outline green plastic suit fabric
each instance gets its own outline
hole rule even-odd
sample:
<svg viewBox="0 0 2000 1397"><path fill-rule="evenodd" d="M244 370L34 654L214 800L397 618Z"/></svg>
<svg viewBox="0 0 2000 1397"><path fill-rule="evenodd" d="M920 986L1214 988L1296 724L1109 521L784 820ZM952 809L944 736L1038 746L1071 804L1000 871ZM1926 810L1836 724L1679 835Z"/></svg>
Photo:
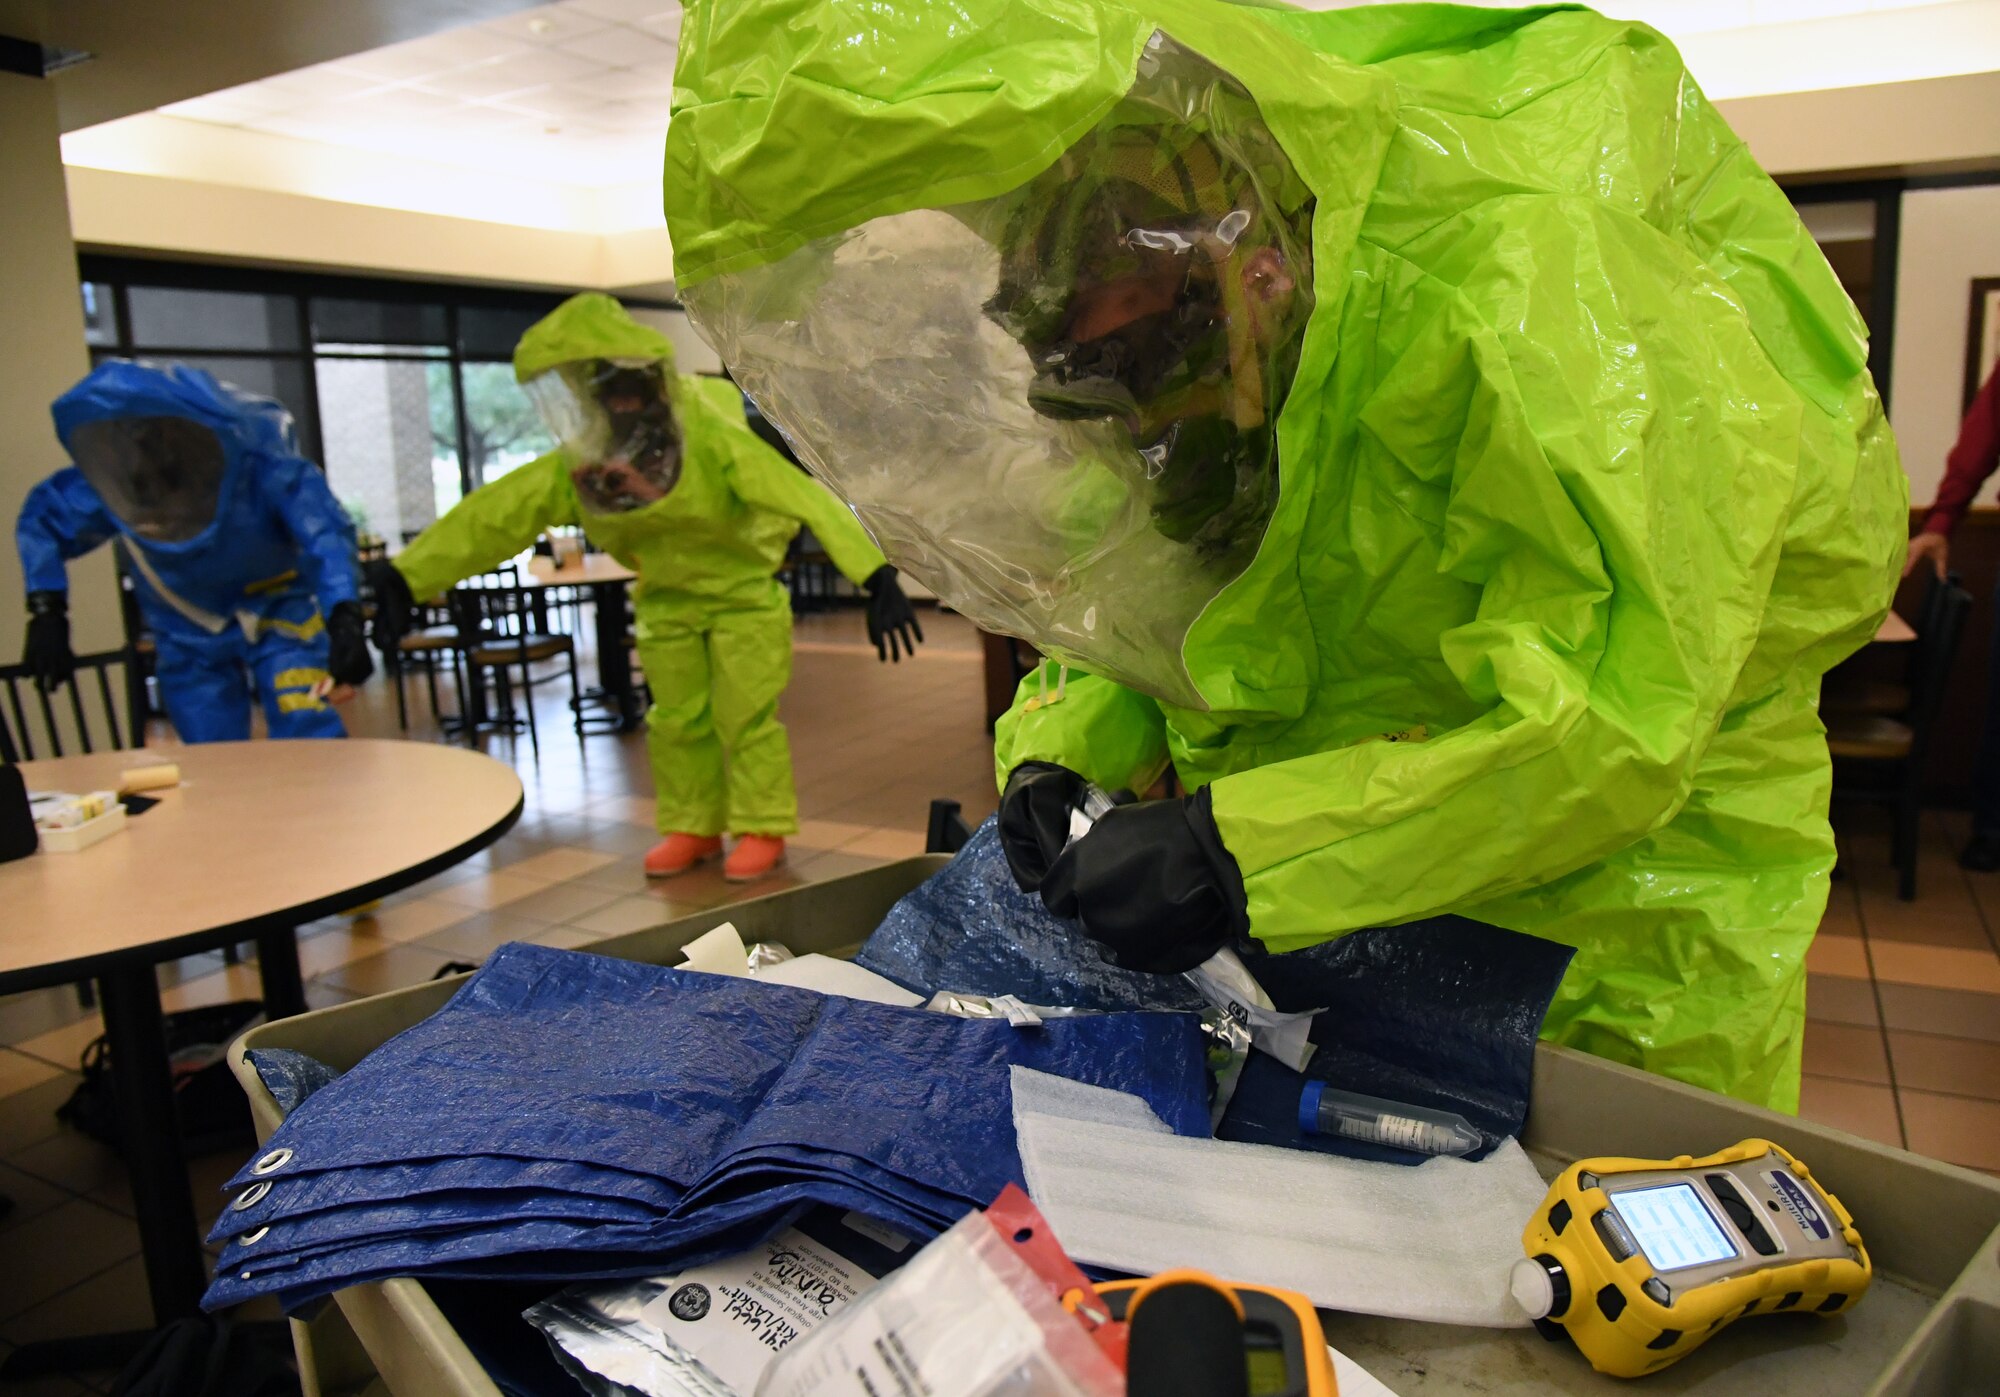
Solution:
<svg viewBox="0 0 2000 1397"><path fill-rule="evenodd" d="M632 589L639 658L653 696L647 735L661 832L789 834L798 824L788 742L776 708L791 671L789 595L774 575L801 524L811 528L843 575L858 585L884 563L883 556L842 503L756 437L747 426L740 394L727 380L676 376L673 402L682 435L683 464L676 486L658 502L620 514L585 508L572 481L573 458L559 448L473 491L393 560L416 597L431 597L520 553L550 526L579 525L595 545L638 574ZM524 379L566 363L595 358L654 359L672 375L672 346L662 335L637 323L609 296L588 294L572 298L525 334L516 355L516 376Z"/></svg>
<svg viewBox="0 0 2000 1397"><path fill-rule="evenodd" d="M666 156L666 205L687 304L820 239L877 218L1003 194L1046 167L1116 106L1156 30L1240 81L1314 195L1312 314L1279 424L1281 494L1254 559L1191 623L1181 657L1203 703L1171 704L1074 672L1057 704L1030 677L996 734L997 773L1042 758L1124 785L1172 763L1189 787L1211 786L1216 823L1244 878L1251 933L1272 950L1293 950L1354 929L1453 912L1578 948L1543 1032L1553 1040L1785 1110L1797 1107L1806 952L1823 910L1832 860L1829 757L1815 708L1822 672L1866 641L1887 607L1905 534L1907 485L1865 364L1864 327L1796 215L1654 30L1570 6L1512 11L1384 4L1315 14L1199 0L758 1L688 6Z"/></svg>

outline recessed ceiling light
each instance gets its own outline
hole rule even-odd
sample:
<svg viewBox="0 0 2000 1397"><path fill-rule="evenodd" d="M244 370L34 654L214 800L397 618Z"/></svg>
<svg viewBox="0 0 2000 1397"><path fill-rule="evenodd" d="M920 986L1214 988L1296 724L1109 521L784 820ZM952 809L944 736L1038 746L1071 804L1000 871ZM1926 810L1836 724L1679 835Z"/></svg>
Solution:
<svg viewBox="0 0 2000 1397"><path fill-rule="evenodd" d="M551 21L544 17L537 17L528 22L527 27L530 32L538 35L547 34L552 30L553 26Z"/></svg>

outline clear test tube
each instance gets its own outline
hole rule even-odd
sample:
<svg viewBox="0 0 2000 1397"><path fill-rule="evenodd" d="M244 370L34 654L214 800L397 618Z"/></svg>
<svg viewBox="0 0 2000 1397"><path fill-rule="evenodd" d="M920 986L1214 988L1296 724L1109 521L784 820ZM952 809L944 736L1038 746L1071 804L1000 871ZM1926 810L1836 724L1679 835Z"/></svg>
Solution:
<svg viewBox="0 0 2000 1397"><path fill-rule="evenodd" d="M1304 1133L1343 1137L1429 1155L1464 1156L1481 1147L1484 1138L1462 1115L1340 1090L1320 1081L1307 1081L1300 1100L1299 1125Z"/></svg>

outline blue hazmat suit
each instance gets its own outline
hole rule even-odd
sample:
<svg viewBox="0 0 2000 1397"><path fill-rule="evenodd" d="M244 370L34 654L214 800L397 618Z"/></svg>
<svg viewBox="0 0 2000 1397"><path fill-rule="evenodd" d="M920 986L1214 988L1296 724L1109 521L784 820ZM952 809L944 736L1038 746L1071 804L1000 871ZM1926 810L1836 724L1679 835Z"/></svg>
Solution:
<svg viewBox="0 0 2000 1397"><path fill-rule="evenodd" d="M247 739L254 692L273 738L344 737L342 720L317 689L328 678L329 642L323 612L358 600L355 530L318 469L299 454L286 409L187 366L107 360L51 405L56 431L74 462L32 489L17 520L17 542L29 595L67 593L66 562L111 541L121 549L157 649L157 677L165 709L181 741L192 743Z"/></svg>

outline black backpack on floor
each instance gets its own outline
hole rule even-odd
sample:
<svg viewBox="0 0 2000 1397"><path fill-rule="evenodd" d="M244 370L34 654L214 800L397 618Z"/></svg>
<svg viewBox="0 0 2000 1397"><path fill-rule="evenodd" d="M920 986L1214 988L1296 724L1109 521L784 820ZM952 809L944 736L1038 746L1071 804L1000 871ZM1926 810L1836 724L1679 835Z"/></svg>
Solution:
<svg viewBox="0 0 2000 1397"><path fill-rule="evenodd" d="M225 1050L238 1035L264 1018L262 1001L245 1000L175 1012L164 1016L166 1045L172 1067L176 1112L185 1151L191 1155L255 1147L254 1127L247 1098L228 1067ZM115 1081L116 1065L110 1057L107 1037L99 1036L85 1049L80 1067L84 1080L57 1111L57 1117L122 1154L121 1129Z"/></svg>

